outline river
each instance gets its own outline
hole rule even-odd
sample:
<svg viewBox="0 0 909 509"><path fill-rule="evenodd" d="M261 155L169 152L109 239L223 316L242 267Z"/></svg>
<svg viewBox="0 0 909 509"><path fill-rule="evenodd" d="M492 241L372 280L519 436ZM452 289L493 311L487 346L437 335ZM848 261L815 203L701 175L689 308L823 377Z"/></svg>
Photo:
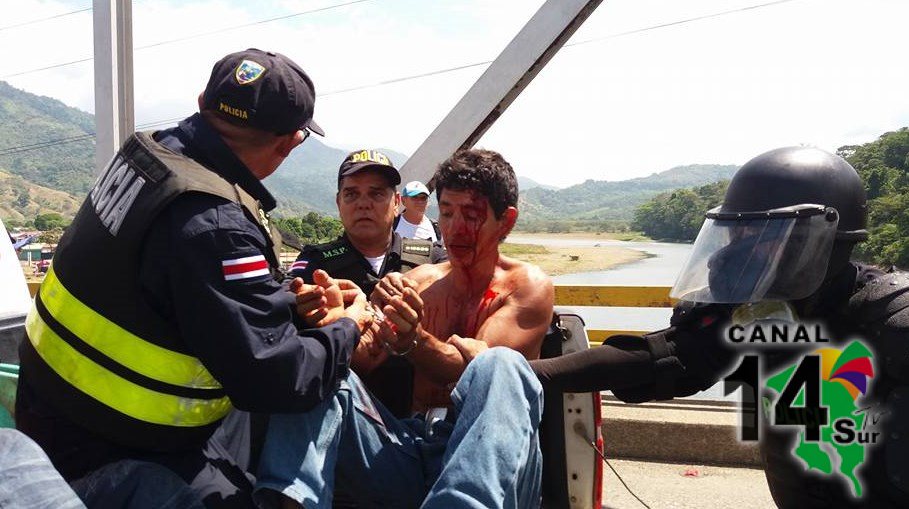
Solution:
<svg viewBox="0 0 909 509"><path fill-rule="evenodd" d="M678 274L691 252L692 245L654 242L634 242L588 238L560 238L552 236L536 236L529 234L513 234L508 237L508 242L520 244L535 244L556 247L579 247L614 246L638 250L646 253L649 257L604 271L570 274L552 277L556 284L610 285L633 286L672 286ZM572 307L584 320L589 328L621 330L657 330L668 326L671 310L667 308L587 307ZM721 383L691 397L695 399L725 399Z"/></svg>

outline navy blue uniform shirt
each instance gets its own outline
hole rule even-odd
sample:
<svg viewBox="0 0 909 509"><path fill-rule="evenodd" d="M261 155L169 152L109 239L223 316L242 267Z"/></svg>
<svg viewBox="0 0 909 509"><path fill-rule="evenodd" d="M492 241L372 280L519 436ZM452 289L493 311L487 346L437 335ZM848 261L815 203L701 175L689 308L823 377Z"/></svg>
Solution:
<svg viewBox="0 0 909 509"><path fill-rule="evenodd" d="M269 248L264 234L239 205L220 197L199 193L185 193L167 206L152 224L142 250L141 280L142 292L155 309L178 325L182 339L223 387L236 407L242 410L262 413L306 411L330 396L347 373L350 356L359 340L360 333L354 321L345 317L326 327L297 332L294 297L265 270L254 270L228 278L221 262L235 260L262 260ZM275 206L274 198L227 146L201 115L195 114L174 128L157 133L154 138L166 148L192 158L248 192L268 211Z"/></svg>

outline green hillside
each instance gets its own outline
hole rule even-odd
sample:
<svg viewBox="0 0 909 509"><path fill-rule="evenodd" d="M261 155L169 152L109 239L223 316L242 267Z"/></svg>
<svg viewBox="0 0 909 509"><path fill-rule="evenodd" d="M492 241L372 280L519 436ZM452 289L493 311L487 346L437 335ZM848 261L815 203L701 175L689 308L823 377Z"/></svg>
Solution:
<svg viewBox="0 0 909 509"><path fill-rule="evenodd" d="M0 82L0 169L22 177L32 183L82 197L93 183L92 169L94 156L94 121L92 115L67 106L55 99L35 95L12 87L4 82Z"/></svg>
<svg viewBox="0 0 909 509"><path fill-rule="evenodd" d="M81 201L94 180L93 116L54 99L34 95L0 82L0 170L9 174L2 182L1 194L6 204L0 208L0 218L20 222L33 220L37 212L56 212L70 219L75 211L73 204ZM564 189L541 185L526 177L520 177L521 193L521 225L534 220L560 220L627 223L632 217L634 207L661 192L676 188L704 184L727 178L736 168L732 166L692 165L673 169L647 177L618 182L592 180ZM316 137L312 137L299 149L292 152L279 171L266 180L265 184L278 199L277 217L300 217L311 211L337 216L335 200L337 168L348 151L326 145ZM408 156L381 148L399 167ZM429 214L436 215L435 203L431 203ZM50 189L63 194L47 193Z"/></svg>
<svg viewBox="0 0 909 509"><path fill-rule="evenodd" d="M730 178L738 167L733 165L714 165L698 164L677 167L645 177L621 181L604 181L588 180L581 184L558 190L537 187L521 193L520 209L523 220L556 219L615 220L629 221L632 217L636 207L659 193L669 190L706 184Z"/></svg>
<svg viewBox="0 0 909 509"><path fill-rule="evenodd" d="M24 225L32 221L40 214L56 212L67 218L72 218L80 205L80 201L68 193L33 184L20 176L0 171L0 218L9 225Z"/></svg>
<svg viewBox="0 0 909 509"><path fill-rule="evenodd" d="M0 81L0 169L22 180L3 179L0 195L6 201L0 209L0 218L20 222L34 219L35 211L57 212L70 219L74 213L72 202L81 202L94 180L94 115L67 106L56 99L39 96L20 90ZM264 182L280 202L276 215L288 217L301 216L310 211L336 215L335 196L337 168L348 151L327 146L313 136L299 149L294 151L278 172ZM402 164L407 156L390 150L381 149L397 164ZM29 194L42 197L42 203L29 202L22 189L34 189ZM40 189L58 190L64 194L48 194Z"/></svg>

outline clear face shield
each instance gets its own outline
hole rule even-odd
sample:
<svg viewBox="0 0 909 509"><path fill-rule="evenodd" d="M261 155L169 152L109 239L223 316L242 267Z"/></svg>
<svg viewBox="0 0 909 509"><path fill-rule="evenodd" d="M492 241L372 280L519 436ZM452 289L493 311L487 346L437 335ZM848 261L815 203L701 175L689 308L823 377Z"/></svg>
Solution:
<svg viewBox="0 0 909 509"><path fill-rule="evenodd" d="M692 254L670 292L671 297L682 300L704 303L744 303L768 300L793 301L811 295L823 282L836 233L838 218L836 210L819 205L807 204L753 213L722 213L718 207L709 211L693 247Z"/></svg>

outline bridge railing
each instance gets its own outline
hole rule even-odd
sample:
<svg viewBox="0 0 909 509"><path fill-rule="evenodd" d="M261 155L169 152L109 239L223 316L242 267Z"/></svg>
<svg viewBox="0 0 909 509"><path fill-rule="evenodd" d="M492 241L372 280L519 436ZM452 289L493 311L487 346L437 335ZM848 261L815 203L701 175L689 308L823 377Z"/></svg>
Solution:
<svg viewBox="0 0 909 509"><path fill-rule="evenodd" d="M555 303L559 306L625 307L669 308L673 306L675 301L669 297L670 287L656 286L622 286L600 285L555 285ZM598 329L588 328L588 336L591 344L599 344L607 338L616 334L641 334L649 331L641 330L628 330ZM37 293L40 283L28 283L29 290L33 297Z"/></svg>
<svg viewBox="0 0 909 509"><path fill-rule="evenodd" d="M557 306L629 307L656 308L670 308L677 302L669 297L670 287L656 286L618 286L596 285L555 285L555 302ZM600 344L608 337L618 334L632 334L639 335L650 331L647 330L623 330L586 328L591 346Z"/></svg>

